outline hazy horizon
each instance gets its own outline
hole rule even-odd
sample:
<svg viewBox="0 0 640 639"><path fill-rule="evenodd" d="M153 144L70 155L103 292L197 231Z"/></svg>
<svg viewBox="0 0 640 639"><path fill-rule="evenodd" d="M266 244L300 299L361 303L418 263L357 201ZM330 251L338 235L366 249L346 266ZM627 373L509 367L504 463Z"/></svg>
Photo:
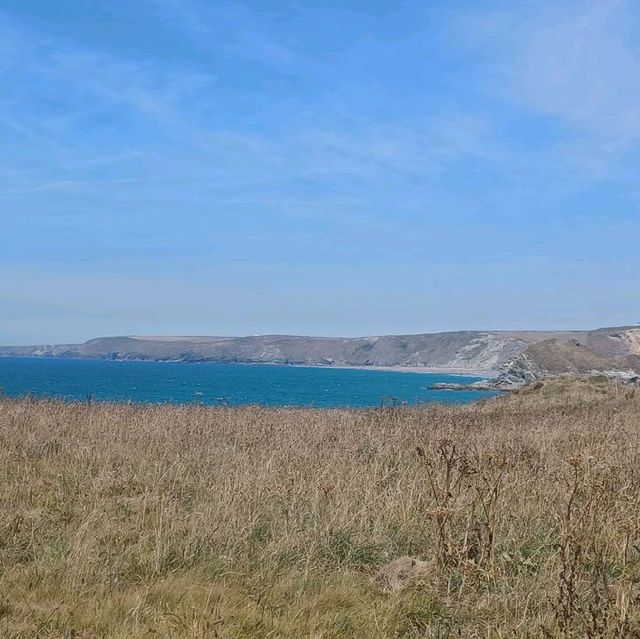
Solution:
<svg viewBox="0 0 640 639"><path fill-rule="evenodd" d="M594 326L579 328L556 329L552 328L546 329L531 328L515 329L491 328L468 328L449 330L448 329L413 333L361 334L348 335L344 334L267 333L239 334L182 335L174 334L157 335L147 334L112 334L94 335L85 339L71 340L65 342L53 341L38 341L30 343L14 344L0 344L0 346L30 346L66 344L81 344L93 339L110 338L159 339L170 339L174 340L187 339L208 339L212 338L233 339L248 337L282 337L323 338L334 339L392 337L399 337L423 334L438 333L461 332L502 333L521 332L556 332L560 333L565 332L597 330L597 329L636 328L640 325L640 322L635 324L608 326Z"/></svg>
<svg viewBox="0 0 640 639"><path fill-rule="evenodd" d="M525 3L446 0L431 2L279 0L215 3L204 0L157 0L126 4L112 0L4 0L0 16L0 345L75 343L106 335L255 335L366 336L465 330L565 330L635 325L640 319L640 7L629 0Z"/></svg>

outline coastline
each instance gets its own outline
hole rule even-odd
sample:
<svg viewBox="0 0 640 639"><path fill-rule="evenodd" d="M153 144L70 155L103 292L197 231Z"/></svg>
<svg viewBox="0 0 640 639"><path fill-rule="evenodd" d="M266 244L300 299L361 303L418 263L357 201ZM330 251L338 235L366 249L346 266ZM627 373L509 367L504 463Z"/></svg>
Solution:
<svg viewBox="0 0 640 639"><path fill-rule="evenodd" d="M448 375L465 377L494 378L500 374L494 369L470 369L459 367L440 367L391 365L387 366L377 365L351 365L275 362L255 362L177 359L126 358L83 357L59 355L30 355L0 354L0 359L30 359L39 360L48 359L82 361L99 361L180 364L184 363L195 364L232 364L264 366L281 366L297 368L332 369L343 369L388 372L433 374L437 373Z"/></svg>
<svg viewBox="0 0 640 639"><path fill-rule="evenodd" d="M411 373L428 373L432 374L437 373L448 375L465 377L494 378L498 376L500 372L493 369L469 369L457 367L438 367L416 366L389 366L367 365L325 365L303 364L283 364L286 365L296 367L338 369L364 370L386 372Z"/></svg>

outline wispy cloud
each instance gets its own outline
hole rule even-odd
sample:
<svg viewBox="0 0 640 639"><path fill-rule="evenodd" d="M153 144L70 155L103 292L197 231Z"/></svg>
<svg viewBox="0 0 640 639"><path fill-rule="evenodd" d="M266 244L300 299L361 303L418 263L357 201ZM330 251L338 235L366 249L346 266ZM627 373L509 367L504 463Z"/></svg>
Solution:
<svg viewBox="0 0 640 639"><path fill-rule="evenodd" d="M172 331L186 315L207 325L202 331L246 331L257 332L267 307L282 331L286 313L303 299L311 276L318 286L311 315L323 305L340 321L352 322L361 297L352 291L368 291L372 311L389 317L388 331L403 330L397 316L455 318L497 281L501 290L481 312L498 325L502 298L535 300L558 268L570 274L536 313L549 317L584 307L585 273L618 282L621 271L628 290L637 282L638 190L640 142L639 12L632 0L513 3L434 2L372 3L361 11L336 8L334 3L209 2L205 0L152 0L118 9L116 30L94 22L93 1L74 4L60 23L38 18L38 2L0 11L0 162L2 299L22 313L18 292L29 290L25 302L62 300L71 313L88 305L105 321L81 329L96 333L114 331L109 314L121 296L128 299L119 312L123 332L145 332L150 317L174 318L161 330ZM29 334L48 327L36 308ZM627 293L617 301L617 313L630 308ZM67 334L79 332L67 319L57 327ZM448 304L451 281L457 282L456 302ZM334 293L341 285L345 294L339 302ZM106 15L119 4L105 3Z"/></svg>
<svg viewBox="0 0 640 639"><path fill-rule="evenodd" d="M19 68L24 78L33 80L15 88L5 84L3 118L9 108L14 120L20 115L22 130L37 131L64 131L61 125L107 109L112 106L128 108L137 116L155 123L170 137L191 132L192 128L183 116L185 103L199 93L215 85L215 76L191 68L161 64L157 62L131 59L58 41L50 37L45 37L16 25L0 13L2 52L20 50L20 54L0 72L7 74ZM29 103L49 94L53 95L49 103L70 106L71 110L51 109L35 114ZM39 87L39 95L34 95L35 87Z"/></svg>
<svg viewBox="0 0 640 639"><path fill-rule="evenodd" d="M200 0L153 0L153 5L161 18L172 28L181 30L201 44L204 49L212 49L215 45L231 55L256 61L262 64L290 70L295 66L304 65L308 67L314 61L302 55L291 42L275 36L266 28L258 12L250 10L245 4L225 2L218 4L207 3ZM287 8L283 11L288 12L292 8Z"/></svg>
<svg viewBox="0 0 640 639"><path fill-rule="evenodd" d="M607 177L614 171L624 170L620 163L628 153L635 152L640 144L640 46L637 36L639 24L635 3L623 0L593 1L586 2L563 2L556 4L506 5L499 11L474 12L456 23L462 37L488 67L487 90L519 104L535 113L555 119L566 128L559 133L560 141L556 151L567 160L594 177Z"/></svg>
<svg viewBox="0 0 640 639"><path fill-rule="evenodd" d="M224 129L211 124L198 112L203 103L214 106L218 89L215 73L198 68L161 64L153 60L137 60L46 38L42 39L12 24L9 48L22 51L21 65L34 80L27 89L5 89L12 99L11 108L0 111L0 115L21 134L46 137L49 143L59 146L56 171L46 180L23 184L11 192L69 190L85 186L144 183L145 178L98 180L74 173L99 163L100 159L78 162L77 156L85 144L73 129L82 130L82 121L95 115L113 119L113 109L128 111L138 126L156 128L153 152L157 155L162 145L171 151L154 160L159 175L171 180L190 172L190 178L207 183L225 178L231 183L252 183L257 187L269 183L334 176L343 184L350 179L372 180L385 175L421 176L423 180L432 181L463 156L490 162L498 159L490 125L478 115L456 111L430 114L422 118L376 120L345 112L336 117L322 111L322 104L296 116L286 129L265 126L259 131L245 131L239 122ZM262 64L303 65L304 59L260 29L259 20L238 24L226 50L234 55L258 59ZM184 0L161 1L156 6L183 14L187 23L184 27L202 34L213 17L206 6ZM35 112L28 108L36 83L45 91L58 94L66 107ZM112 153L105 154L116 162L149 155L149 149L130 147L137 142L129 136L125 146L114 137ZM68 138L73 137L74 153L68 153ZM283 205L289 197L283 193Z"/></svg>

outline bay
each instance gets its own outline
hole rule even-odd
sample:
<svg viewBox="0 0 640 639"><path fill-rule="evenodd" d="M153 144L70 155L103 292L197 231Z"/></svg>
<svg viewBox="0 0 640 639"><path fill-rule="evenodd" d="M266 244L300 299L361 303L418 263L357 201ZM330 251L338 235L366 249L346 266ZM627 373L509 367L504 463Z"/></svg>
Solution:
<svg viewBox="0 0 640 639"><path fill-rule="evenodd" d="M77 401L97 401L182 404L292 406L327 408L358 408L405 403L414 404L426 402L467 403L498 394L482 391L433 391L428 386L440 382L471 382L482 378L438 373L420 373L340 368L322 368L259 364L179 363L140 361L124 361L52 358L0 358L0 388L3 395L11 397L29 396Z"/></svg>

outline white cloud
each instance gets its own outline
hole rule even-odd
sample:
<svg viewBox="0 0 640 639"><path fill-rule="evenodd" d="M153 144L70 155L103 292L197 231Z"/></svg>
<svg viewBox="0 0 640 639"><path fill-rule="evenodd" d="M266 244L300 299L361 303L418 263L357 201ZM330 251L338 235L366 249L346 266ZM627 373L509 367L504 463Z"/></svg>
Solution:
<svg viewBox="0 0 640 639"><path fill-rule="evenodd" d="M511 101L533 112L555 119L565 127L559 135L564 139L557 151L568 161L595 178L606 177L621 168L620 161L640 146L640 26L632 3L624 0L578 2L511 4L497 12L477 12L456 22L460 45L469 47L485 66L486 91Z"/></svg>

